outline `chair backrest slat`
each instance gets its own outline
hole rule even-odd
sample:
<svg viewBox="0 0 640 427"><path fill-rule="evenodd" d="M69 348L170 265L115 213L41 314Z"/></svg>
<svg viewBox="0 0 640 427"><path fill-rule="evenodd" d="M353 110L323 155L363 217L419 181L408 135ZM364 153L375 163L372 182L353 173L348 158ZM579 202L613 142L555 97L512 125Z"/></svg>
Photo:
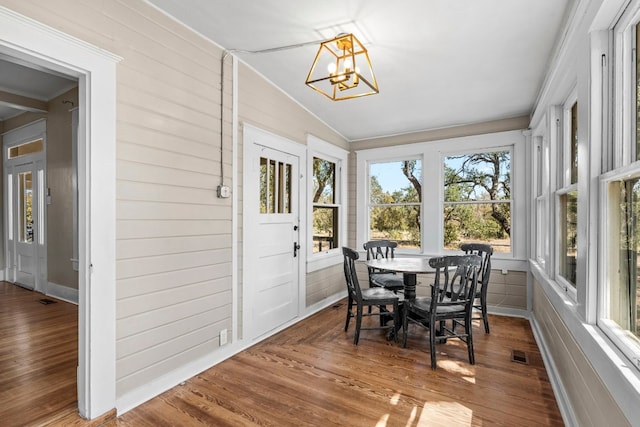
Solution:
<svg viewBox="0 0 640 427"><path fill-rule="evenodd" d="M438 305L442 306L451 305L472 305L475 298L475 293L478 280L478 273L483 259L478 255L470 254L472 255L457 255L432 258L429 261L430 266L436 269L435 280L432 290L432 299L431 303L433 310Z"/></svg>
<svg viewBox="0 0 640 427"><path fill-rule="evenodd" d="M465 254L473 254L478 255L482 257L482 264L479 273L479 281L484 288L488 283L490 278L491 270L491 257L493 254L493 248L491 245L480 243L467 243L460 246L461 250L465 252Z"/></svg>

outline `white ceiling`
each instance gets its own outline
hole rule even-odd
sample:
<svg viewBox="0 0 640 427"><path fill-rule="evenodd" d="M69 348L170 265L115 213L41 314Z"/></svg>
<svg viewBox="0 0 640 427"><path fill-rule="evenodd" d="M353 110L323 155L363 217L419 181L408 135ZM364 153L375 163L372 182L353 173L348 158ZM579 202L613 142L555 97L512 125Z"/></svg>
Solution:
<svg viewBox="0 0 640 427"><path fill-rule="evenodd" d="M32 64L25 63L15 58L0 54L0 91L5 92L38 101L48 101L76 86L77 80L43 68L38 68ZM0 95L0 122L30 110L25 105L17 103L12 98L10 103L7 97Z"/></svg>
<svg viewBox="0 0 640 427"><path fill-rule="evenodd" d="M258 54L235 52L237 56L346 138L353 140L530 115L550 63L567 15L575 0L327 0L321 1L283 0L148 0L153 4L226 49L252 51L299 44L331 38L343 31L352 32L366 44L380 90L380 94L335 103L303 84L318 48L316 44L268 53Z"/></svg>

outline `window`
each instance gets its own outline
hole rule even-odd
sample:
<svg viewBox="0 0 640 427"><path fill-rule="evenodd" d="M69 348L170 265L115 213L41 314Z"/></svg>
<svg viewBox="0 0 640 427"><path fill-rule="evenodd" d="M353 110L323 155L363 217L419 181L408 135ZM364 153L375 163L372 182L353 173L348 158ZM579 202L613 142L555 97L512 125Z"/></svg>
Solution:
<svg viewBox="0 0 640 427"><path fill-rule="evenodd" d="M336 163L328 160L313 156L312 195L313 237L312 235L313 247L312 252L316 253L339 247L339 210L340 206L336 203Z"/></svg>
<svg viewBox="0 0 640 427"><path fill-rule="evenodd" d="M501 269L521 269L527 254L525 221L526 213L526 192L524 175L514 178L514 169L525 173L527 144L523 131L506 131L494 133L360 150L356 151L357 169L357 196L355 213L356 243L359 248L368 240L387 239L399 242L396 253L434 256L459 251L459 244L466 241L491 241L495 246L495 257Z"/></svg>
<svg viewBox="0 0 640 427"><path fill-rule="evenodd" d="M605 272L600 281L599 291L598 324L607 335L633 362L636 366L640 366L640 262L640 168L640 84L640 63L636 58L636 48L640 42L640 15L637 9L628 11L620 20L616 30L617 43L617 58L616 67L624 71L618 74L614 84L617 98L625 100L615 107L614 116L625 125L623 131L616 134L611 146L615 155L609 171L600 176L601 205L604 211L600 229L605 239L604 255L600 262Z"/></svg>
<svg viewBox="0 0 640 427"><path fill-rule="evenodd" d="M606 318L611 321L640 348L640 330L639 326L640 296L640 267L639 263L640 237L640 177L630 178L608 182L609 210L608 232L610 265L608 276L610 285L605 298L608 302L606 309L607 314Z"/></svg>
<svg viewBox="0 0 640 427"><path fill-rule="evenodd" d="M443 212L444 250L457 250L462 243L475 242L489 242L493 247L495 252L511 252L511 177L510 164L511 154L508 150L457 155L444 157L444 197Z"/></svg>
<svg viewBox="0 0 640 427"><path fill-rule="evenodd" d="M310 135L307 139L307 168L308 184L307 191L309 203L307 222L308 235L307 240L307 271L310 272L343 262L341 248L346 242L347 231L346 220L346 195L348 151Z"/></svg>
<svg viewBox="0 0 640 427"><path fill-rule="evenodd" d="M560 187L556 192L558 203L557 227L558 233L558 254L557 273L559 277L559 282L568 290L573 289L571 294L575 297L578 239L577 227L578 211L578 118L578 105L575 100L576 94L570 96L571 102L566 104L571 106L564 110L564 135L562 143L561 164L563 173L560 179Z"/></svg>
<svg viewBox="0 0 640 427"><path fill-rule="evenodd" d="M374 240L387 239L397 241L400 248L421 249L421 216L422 194L422 163L420 159L409 159L397 161L378 163L370 163L369 168L369 227L368 240Z"/></svg>
<svg viewBox="0 0 640 427"><path fill-rule="evenodd" d="M535 227L531 235L535 245L535 259L541 266L545 267L549 254L549 243L548 216L548 174L549 168L548 143L548 139L541 135L533 137L534 142L533 157L534 155L533 180L535 199ZM542 123L546 123L545 119Z"/></svg>

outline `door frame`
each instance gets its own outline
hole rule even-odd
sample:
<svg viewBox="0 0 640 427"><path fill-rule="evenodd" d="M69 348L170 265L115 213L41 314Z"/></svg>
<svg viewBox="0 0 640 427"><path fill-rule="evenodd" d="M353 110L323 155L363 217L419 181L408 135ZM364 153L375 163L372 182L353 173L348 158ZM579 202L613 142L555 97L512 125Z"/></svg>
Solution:
<svg viewBox="0 0 640 427"><path fill-rule="evenodd" d="M257 206L259 202L257 192L248 190L248 184L246 180L249 171L253 166L252 161L258 153L258 147L265 147L287 153L299 158L298 166L300 178L298 200L298 211L299 243L301 248L306 248L307 239L306 224L306 202L307 197L305 176L306 168L306 146L292 141L280 136L243 122L242 126L243 136L243 195L243 205L242 209L243 215L242 268L243 295L242 302L242 339L254 339L246 333L252 330L250 314L250 305L254 299L250 295L246 294L247 288L244 283L251 278L253 273L251 261L247 255L247 248L252 244L251 235L248 231L253 227L252 216L248 214L248 206ZM305 313L306 305L306 251L303 249L298 251L298 314L292 320L260 337L262 339L283 329L299 319Z"/></svg>
<svg viewBox="0 0 640 427"><path fill-rule="evenodd" d="M78 163L79 253L79 269L78 376L78 408L81 416L92 419L116 408L115 329L115 211L116 87L116 65L121 58L97 47L0 6L0 26L2 33L0 40L0 52L21 61L61 73L78 79L79 91Z"/></svg>

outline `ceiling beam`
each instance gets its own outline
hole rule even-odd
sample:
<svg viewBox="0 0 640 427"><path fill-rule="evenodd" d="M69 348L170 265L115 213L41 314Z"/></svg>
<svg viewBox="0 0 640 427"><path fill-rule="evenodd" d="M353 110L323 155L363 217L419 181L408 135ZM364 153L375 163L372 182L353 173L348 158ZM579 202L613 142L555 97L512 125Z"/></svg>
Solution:
<svg viewBox="0 0 640 427"><path fill-rule="evenodd" d="M0 103L16 109L33 112L48 112L47 102L31 98L0 90Z"/></svg>

